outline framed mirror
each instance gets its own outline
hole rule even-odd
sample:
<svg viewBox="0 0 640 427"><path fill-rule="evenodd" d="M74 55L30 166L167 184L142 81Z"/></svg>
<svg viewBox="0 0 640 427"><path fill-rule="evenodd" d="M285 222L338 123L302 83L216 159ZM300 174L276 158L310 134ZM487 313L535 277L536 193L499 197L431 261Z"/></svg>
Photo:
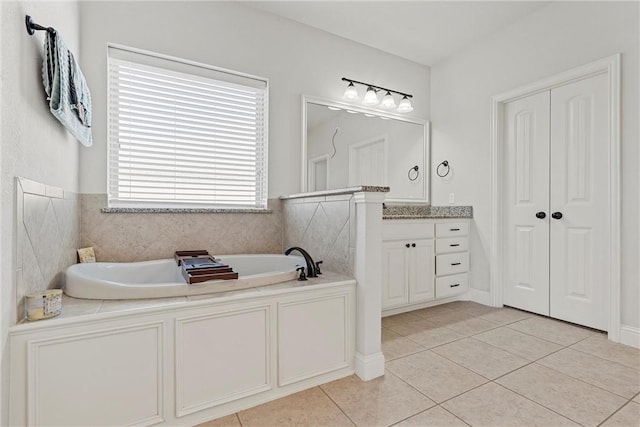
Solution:
<svg viewBox="0 0 640 427"><path fill-rule="evenodd" d="M422 120L352 105L347 103L302 96L302 192L309 192L345 188L362 185L390 186L386 203L429 203L429 123Z"/></svg>

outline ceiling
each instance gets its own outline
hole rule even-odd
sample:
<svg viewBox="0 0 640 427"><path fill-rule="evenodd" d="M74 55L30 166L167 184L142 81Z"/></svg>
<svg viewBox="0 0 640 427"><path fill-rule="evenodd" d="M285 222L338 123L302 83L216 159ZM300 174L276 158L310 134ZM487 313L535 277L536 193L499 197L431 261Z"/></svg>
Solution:
<svg viewBox="0 0 640 427"><path fill-rule="evenodd" d="M548 1L397 1L248 1L243 3L252 7L266 11L395 55L425 65L430 66L442 61L474 42L498 30L548 4Z"/></svg>

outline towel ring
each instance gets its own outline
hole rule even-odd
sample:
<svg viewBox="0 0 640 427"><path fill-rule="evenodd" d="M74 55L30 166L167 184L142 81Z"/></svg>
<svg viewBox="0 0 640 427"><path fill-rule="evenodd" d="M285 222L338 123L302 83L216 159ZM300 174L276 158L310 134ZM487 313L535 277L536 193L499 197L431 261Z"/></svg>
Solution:
<svg viewBox="0 0 640 427"><path fill-rule="evenodd" d="M449 174L450 170L449 162L446 160L444 160L438 165L436 171L438 176L441 177L445 177ZM446 171L443 173L440 172L442 166L443 170L446 168Z"/></svg>
<svg viewBox="0 0 640 427"><path fill-rule="evenodd" d="M420 166L416 165L408 170L408 179L411 181L415 181L419 176L419 167ZM416 173L412 174L412 171ZM414 175L413 177L411 176Z"/></svg>

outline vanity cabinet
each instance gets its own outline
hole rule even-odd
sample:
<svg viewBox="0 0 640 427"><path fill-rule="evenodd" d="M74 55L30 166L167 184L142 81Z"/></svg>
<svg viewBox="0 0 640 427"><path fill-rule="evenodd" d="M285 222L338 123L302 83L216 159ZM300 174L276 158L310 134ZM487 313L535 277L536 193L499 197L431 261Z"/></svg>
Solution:
<svg viewBox="0 0 640 427"><path fill-rule="evenodd" d="M383 223L383 276L382 309L386 314L392 314L432 305L434 301L441 300L465 293L469 290L468 281L469 258L468 245L469 219L417 219L415 220L388 220Z"/></svg>
<svg viewBox="0 0 640 427"><path fill-rule="evenodd" d="M383 242L383 292L382 305L383 309L427 301L434 299L434 253L433 240L429 239L404 240Z"/></svg>

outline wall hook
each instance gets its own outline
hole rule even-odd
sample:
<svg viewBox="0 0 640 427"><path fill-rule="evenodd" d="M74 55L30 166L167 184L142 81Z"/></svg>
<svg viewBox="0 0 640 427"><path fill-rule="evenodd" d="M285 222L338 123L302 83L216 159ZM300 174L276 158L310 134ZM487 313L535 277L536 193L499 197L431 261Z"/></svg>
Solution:
<svg viewBox="0 0 640 427"><path fill-rule="evenodd" d="M53 33L55 33L55 29L51 27L45 27L35 23L30 15L25 15L25 23L26 29L29 35L33 35L34 34L36 30L40 31L44 30Z"/></svg>

